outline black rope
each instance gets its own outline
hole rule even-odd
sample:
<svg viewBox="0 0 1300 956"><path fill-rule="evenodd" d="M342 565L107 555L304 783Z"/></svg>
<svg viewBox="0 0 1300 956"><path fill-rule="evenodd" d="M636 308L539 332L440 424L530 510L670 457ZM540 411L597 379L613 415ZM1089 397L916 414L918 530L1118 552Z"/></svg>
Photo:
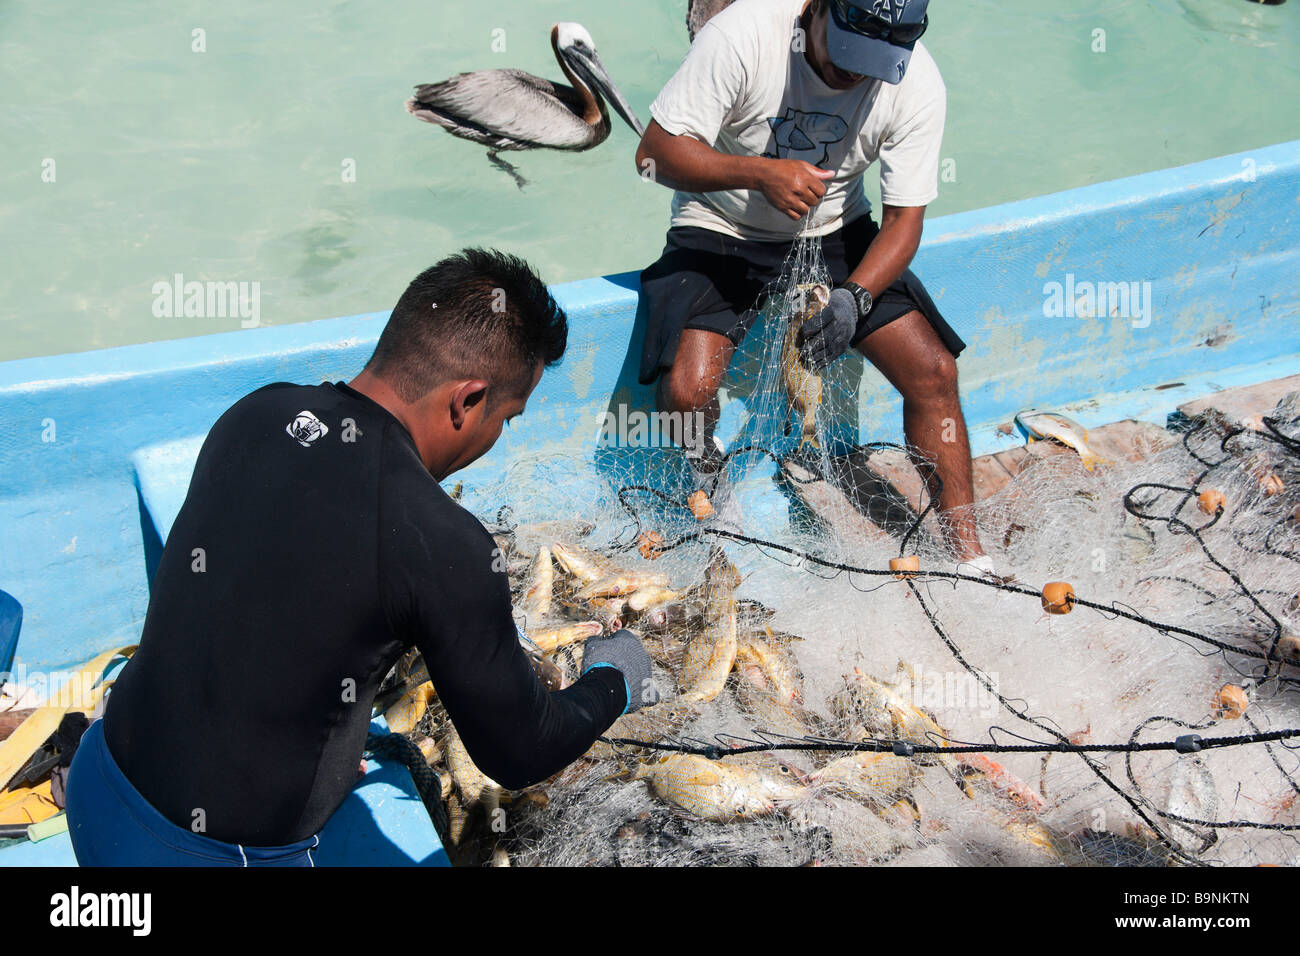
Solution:
<svg viewBox="0 0 1300 956"><path fill-rule="evenodd" d="M598 738L607 744L619 746L634 746L643 749L702 756L714 759L771 751L818 752L883 752L905 757L953 754L1059 753L1063 754L1130 753L1169 751L1184 753L1285 740L1300 737L1300 728L1231 736L1205 738L1198 735L1188 735L1171 740L1101 744L1074 744L1067 739L1053 743L1009 744L961 744L951 745L923 744L912 741L871 739L856 741L819 737L785 738L788 742L780 743L767 740L762 732L758 732L761 742L738 746L689 742L690 738L651 741L629 738ZM729 739L747 739L727 735Z"/></svg>
<svg viewBox="0 0 1300 956"><path fill-rule="evenodd" d="M444 845L448 843L450 827L447 809L442 797L441 779L415 744L402 733L368 734L365 746L365 753L376 757L397 760L405 766L411 775L419 796Z"/></svg>

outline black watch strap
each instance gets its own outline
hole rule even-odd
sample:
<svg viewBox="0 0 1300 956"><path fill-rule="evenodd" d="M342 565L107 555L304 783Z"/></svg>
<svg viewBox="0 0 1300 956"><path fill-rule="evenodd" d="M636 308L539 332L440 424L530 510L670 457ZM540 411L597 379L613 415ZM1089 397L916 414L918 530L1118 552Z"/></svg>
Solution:
<svg viewBox="0 0 1300 956"><path fill-rule="evenodd" d="M863 287L855 283L849 282L844 282L841 287L850 292L857 303L859 318L865 318L872 308L873 302L871 293Z"/></svg>

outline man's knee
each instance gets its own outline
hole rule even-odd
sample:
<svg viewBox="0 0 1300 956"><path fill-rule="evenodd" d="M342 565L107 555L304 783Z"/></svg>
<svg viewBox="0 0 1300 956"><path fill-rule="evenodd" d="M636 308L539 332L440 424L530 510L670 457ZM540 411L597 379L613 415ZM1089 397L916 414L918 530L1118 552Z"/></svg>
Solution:
<svg viewBox="0 0 1300 956"><path fill-rule="evenodd" d="M716 388L707 375L689 363L677 363L665 371L661 379L659 389L659 405L661 410L682 413L699 411L705 408L712 400L716 394Z"/></svg>
<svg viewBox="0 0 1300 956"><path fill-rule="evenodd" d="M917 401L929 401L950 399L957 394L958 371L955 357L944 348L925 350L909 370L908 380L901 390L907 399Z"/></svg>

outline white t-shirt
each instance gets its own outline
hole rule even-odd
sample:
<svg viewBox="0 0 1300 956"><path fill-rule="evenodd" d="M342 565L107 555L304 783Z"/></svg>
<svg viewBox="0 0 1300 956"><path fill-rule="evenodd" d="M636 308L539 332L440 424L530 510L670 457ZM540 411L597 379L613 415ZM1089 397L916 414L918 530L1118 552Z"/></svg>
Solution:
<svg viewBox="0 0 1300 956"><path fill-rule="evenodd" d="M711 19L696 37L683 62L649 109L654 118L671 135L691 135L726 154L800 159L835 172L823 200L813 210L809 234L826 234L870 211L861 176L879 158L882 202L897 206L925 206L937 197L938 166L946 109L946 91L935 61L918 41L902 81L895 85L871 79L846 92L829 88L813 70L802 50L793 50L804 0L739 0ZM744 239L785 240L803 230L804 224L775 209L759 190L733 190L704 193L674 193L672 226L698 226Z"/></svg>

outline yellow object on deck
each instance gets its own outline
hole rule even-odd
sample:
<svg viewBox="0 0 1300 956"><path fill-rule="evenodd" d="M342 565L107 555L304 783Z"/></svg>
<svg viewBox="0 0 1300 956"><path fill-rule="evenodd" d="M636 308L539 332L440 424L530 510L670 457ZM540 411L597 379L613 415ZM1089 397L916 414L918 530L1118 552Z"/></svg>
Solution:
<svg viewBox="0 0 1300 956"><path fill-rule="evenodd" d="M0 825L36 824L59 813L60 809L53 799L50 780L46 780L34 787L22 787L15 790L0 793Z"/></svg>
<svg viewBox="0 0 1300 956"><path fill-rule="evenodd" d="M102 680L104 672L116 657L129 657L137 645L129 645L101 653L83 666L73 678L54 692L54 701L35 710L7 739L0 743L0 786L6 786L29 759L58 728L64 716L70 712L82 712L88 716L93 712L109 685Z"/></svg>

